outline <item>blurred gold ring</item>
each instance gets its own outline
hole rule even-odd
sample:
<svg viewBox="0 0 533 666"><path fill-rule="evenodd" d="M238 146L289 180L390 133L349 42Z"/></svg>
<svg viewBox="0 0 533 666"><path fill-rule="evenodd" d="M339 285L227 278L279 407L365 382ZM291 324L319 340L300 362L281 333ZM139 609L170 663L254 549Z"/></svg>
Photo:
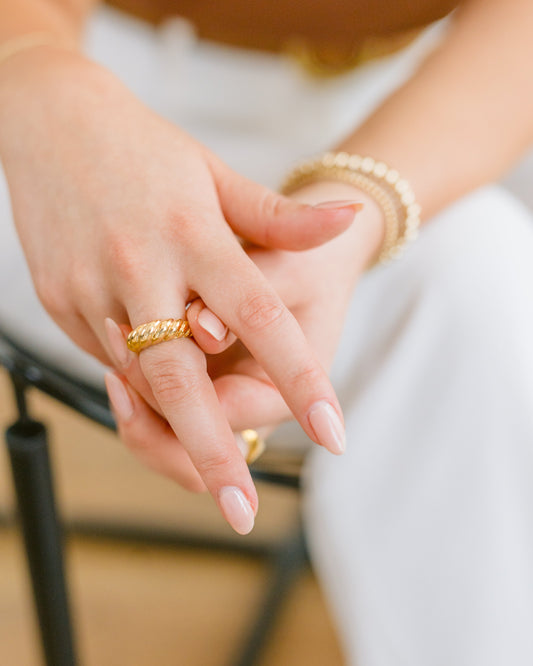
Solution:
<svg viewBox="0 0 533 666"><path fill-rule="evenodd" d="M266 441L258 434L256 430L251 429L240 431L240 435L249 449L245 458L248 465L249 465L256 461L263 453L266 447Z"/></svg>
<svg viewBox="0 0 533 666"><path fill-rule="evenodd" d="M167 319L165 320L157 320L138 326L129 333L127 340L127 345L130 350L137 353L150 346L174 339L192 337L192 333L187 319Z"/></svg>

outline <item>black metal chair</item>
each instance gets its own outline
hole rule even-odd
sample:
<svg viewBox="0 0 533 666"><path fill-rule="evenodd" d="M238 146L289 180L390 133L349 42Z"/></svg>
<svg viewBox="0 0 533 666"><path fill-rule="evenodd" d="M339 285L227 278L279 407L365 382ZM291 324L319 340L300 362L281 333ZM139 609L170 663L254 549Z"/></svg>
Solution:
<svg viewBox="0 0 533 666"><path fill-rule="evenodd" d="M0 364L6 368L10 376L18 415L6 432L6 439L14 482L20 524L23 535L46 666L73 666L78 663L64 572L63 534L82 534L100 538L135 541L174 547L183 546L235 551L268 558L270 577L265 597L249 634L231 662L232 666L251 666L256 663L282 601L295 577L308 560L301 523L281 542L276 544L248 545L245 540L237 542L172 532L141 525L132 527L106 522L71 522L63 525L58 517L45 425L30 416L26 395L34 387L110 430L115 428L105 392L66 374L18 344L13 338L0 330ZM252 468L254 479L296 489L300 486L299 464L284 469L272 468L262 461Z"/></svg>

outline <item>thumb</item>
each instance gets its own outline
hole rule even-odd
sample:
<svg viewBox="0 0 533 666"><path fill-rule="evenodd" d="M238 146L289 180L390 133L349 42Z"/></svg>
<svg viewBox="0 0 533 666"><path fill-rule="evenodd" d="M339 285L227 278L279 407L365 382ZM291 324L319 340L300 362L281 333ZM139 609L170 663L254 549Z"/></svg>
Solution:
<svg viewBox="0 0 533 666"><path fill-rule="evenodd" d="M245 239L259 246L289 250L304 250L319 246L337 236L350 226L357 212L362 209L362 204L355 201L342 201L324 202L314 206L300 203L276 193L237 174L224 165L217 162L211 164L223 214L235 233Z"/></svg>

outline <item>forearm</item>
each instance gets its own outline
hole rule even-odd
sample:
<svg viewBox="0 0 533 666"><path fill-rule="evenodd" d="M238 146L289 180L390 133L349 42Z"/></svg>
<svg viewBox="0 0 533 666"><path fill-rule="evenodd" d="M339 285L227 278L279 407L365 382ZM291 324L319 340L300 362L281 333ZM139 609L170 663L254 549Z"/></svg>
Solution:
<svg viewBox="0 0 533 666"><path fill-rule="evenodd" d="M512 4L501 0L468 0L456 13L449 33L442 44L423 64L415 75L395 93L358 129L337 148L347 151L370 155L393 166L410 182L422 207L425 220L458 197L486 182L497 178L516 161L533 140L533 78L530 65L533 60L533 5L530 0L513 0Z"/></svg>

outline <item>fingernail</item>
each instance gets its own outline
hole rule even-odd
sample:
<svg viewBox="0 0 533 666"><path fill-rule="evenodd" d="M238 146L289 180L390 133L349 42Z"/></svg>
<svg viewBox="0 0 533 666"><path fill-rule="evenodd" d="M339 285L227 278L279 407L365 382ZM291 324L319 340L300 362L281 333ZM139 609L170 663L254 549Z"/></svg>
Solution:
<svg viewBox="0 0 533 666"><path fill-rule="evenodd" d="M221 510L226 520L236 532L242 535L248 534L253 528L254 524L254 513L250 504L243 493L238 487L230 486L222 488L219 492L218 497Z"/></svg>
<svg viewBox="0 0 533 666"><path fill-rule="evenodd" d="M346 447L345 434L345 430L337 413L331 404L325 401L319 401L312 406L308 414L308 418L311 426L320 444L332 452L338 455L344 453Z"/></svg>
<svg viewBox="0 0 533 666"><path fill-rule="evenodd" d="M110 318L106 318L104 324L110 349L111 352L116 365L121 369L126 369L129 365L131 361L131 355L129 351L124 337L121 330L114 320Z"/></svg>
<svg viewBox="0 0 533 666"><path fill-rule="evenodd" d="M134 411L134 405L122 381L113 373L106 373L105 378L105 382L110 402L114 412L119 421L126 423L133 417Z"/></svg>
<svg viewBox="0 0 533 666"><path fill-rule="evenodd" d="M200 312L197 319L200 326L218 341L223 341L227 334L228 330L227 326L215 315L207 308L203 308Z"/></svg>
<svg viewBox="0 0 533 666"><path fill-rule="evenodd" d="M340 210L344 209L349 208L356 212L360 211L364 206L362 203L351 200L339 200L335 201L326 201L313 205L313 208L317 209L336 210Z"/></svg>

